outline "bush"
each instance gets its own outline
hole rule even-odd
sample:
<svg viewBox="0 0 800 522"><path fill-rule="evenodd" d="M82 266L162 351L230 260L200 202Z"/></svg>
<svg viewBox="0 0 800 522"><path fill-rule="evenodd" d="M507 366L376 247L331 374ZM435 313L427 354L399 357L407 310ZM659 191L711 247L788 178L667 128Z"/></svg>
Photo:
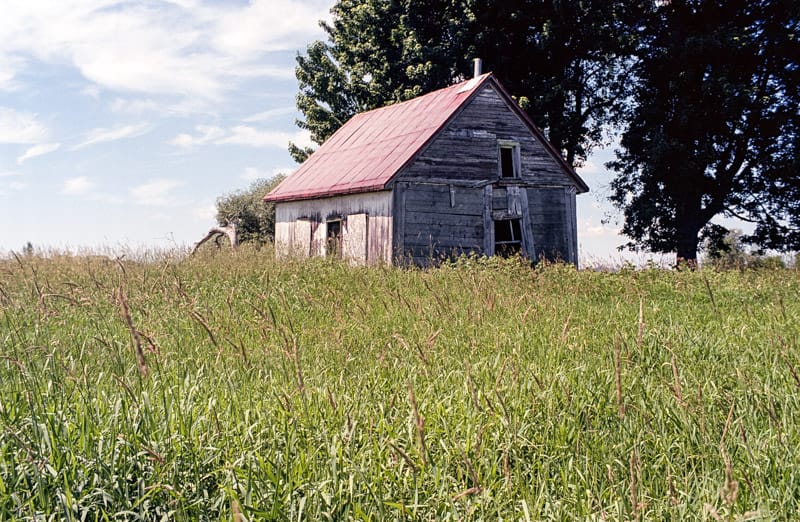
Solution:
<svg viewBox="0 0 800 522"><path fill-rule="evenodd" d="M224 226L233 222L237 223L239 243L251 242L261 244L273 241L275 229L275 211L274 204L263 201L264 196L281 182L286 176L280 175L269 179L255 180L248 189L238 191L219 197L216 202L217 210L216 218L219 225Z"/></svg>
<svg viewBox="0 0 800 522"><path fill-rule="evenodd" d="M749 251L744 242L742 231L737 229L726 231L720 227L721 233L714 237L707 237L703 244L706 262L718 269L742 269L746 268L757 269L772 269L785 268L785 261L779 256L771 256Z"/></svg>

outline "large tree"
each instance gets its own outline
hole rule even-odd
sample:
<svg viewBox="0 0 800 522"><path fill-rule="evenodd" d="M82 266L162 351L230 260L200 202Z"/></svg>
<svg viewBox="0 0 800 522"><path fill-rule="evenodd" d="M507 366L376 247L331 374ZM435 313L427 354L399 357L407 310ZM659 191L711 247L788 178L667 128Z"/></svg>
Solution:
<svg viewBox="0 0 800 522"><path fill-rule="evenodd" d="M309 131L314 142L320 144L356 113L412 98L426 92L451 84L454 78L469 69L469 52L465 47L470 38L465 37L471 17L464 0L339 0L331 10L332 23L321 23L329 41L316 41L308 46L306 54L298 56L296 74L300 89L296 104L304 119L297 121L298 126ZM312 149L302 149L292 144L289 149L296 161L303 161Z"/></svg>
<svg viewBox="0 0 800 522"><path fill-rule="evenodd" d="M782 249L800 249L800 171L798 167L798 137L800 94L798 87L800 40L798 4L793 0L663 0L654 3L641 38L632 92L628 126L622 136L618 159L609 165L619 173L612 183L612 202L624 212L623 233L631 238L630 247L644 247L657 252L677 252L678 260L696 261L699 240L704 236L722 237L727 231L710 220L718 216L734 217L755 223L755 233L744 239L761 246Z"/></svg>
<svg viewBox="0 0 800 522"><path fill-rule="evenodd" d="M583 162L594 147L602 143L606 131L616 120L624 101L622 94L629 75L628 67L645 3L637 0L620 1L592 0L475 0L476 23L475 28L476 51L512 93L522 98L523 106L534 121L546 131L549 141L562 153L569 164L576 166Z"/></svg>
<svg viewBox="0 0 800 522"><path fill-rule="evenodd" d="M508 0L500 3L492 0L339 0L332 9L332 23L323 25L329 41L312 43L298 61L296 72L301 88L296 102L304 117L297 124L311 132L313 141L320 144L356 112L403 100L449 85L470 74L472 57L483 57L487 71L492 69L572 165L578 165L602 139L604 130L619 108L619 92L626 76L625 57L631 48L630 20L638 20L639 2L587 0ZM310 151L292 147L294 157L301 161Z"/></svg>

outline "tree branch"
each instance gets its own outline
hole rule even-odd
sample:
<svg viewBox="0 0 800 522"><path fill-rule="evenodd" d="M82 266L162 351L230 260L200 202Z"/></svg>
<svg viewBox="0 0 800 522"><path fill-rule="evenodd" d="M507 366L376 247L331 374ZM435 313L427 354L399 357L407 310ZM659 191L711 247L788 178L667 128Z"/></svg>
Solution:
<svg viewBox="0 0 800 522"><path fill-rule="evenodd" d="M238 245L237 225L234 223L230 223L224 227L218 226L212 227L204 237L195 244L190 255L194 255L201 245L213 238L216 239L223 235L227 236L233 249L237 249Z"/></svg>

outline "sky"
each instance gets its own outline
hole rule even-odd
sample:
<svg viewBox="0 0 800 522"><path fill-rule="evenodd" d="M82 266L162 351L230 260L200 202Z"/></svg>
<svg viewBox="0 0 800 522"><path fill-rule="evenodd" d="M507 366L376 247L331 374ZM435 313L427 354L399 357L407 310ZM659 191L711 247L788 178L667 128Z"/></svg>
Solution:
<svg viewBox="0 0 800 522"><path fill-rule="evenodd" d="M215 201L220 195L247 188L253 180L291 171L297 167L287 152L288 141L312 146L307 133L296 128L294 58L312 41L325 38L318 21L329 18L330 0L5 0L0 19L0 255L20 250L30 241L36 249L71 251L185 247L200 239L215 222ZM606 201L611 176L602 165L614 157L610 147L594 154L579 172L593 191L578 197L578 233L581 259L591 263L643 257L619 253L615 248L626 241L616 233L620 225L602 221L614 212Z"/></svg>

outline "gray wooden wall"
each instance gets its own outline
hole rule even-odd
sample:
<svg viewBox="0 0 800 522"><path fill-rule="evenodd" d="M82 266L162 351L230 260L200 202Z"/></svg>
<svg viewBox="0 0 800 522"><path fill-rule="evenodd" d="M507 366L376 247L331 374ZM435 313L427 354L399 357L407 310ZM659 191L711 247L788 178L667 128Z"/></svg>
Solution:
<svg viewBox="0 0 800 522"><path fill-rule="evenodd" d="M412 262L417 265L426 266L444 257L454 257L464 253L475 252L480 254L483 250L483 189L479 187L470 187L451 184L411 183L397 183L395 190L395 226L394 237L398 238L396 250L401 263ZM397 209L402 209L401 214L397 215Z"/></svg>
<svg viewBox="0 0 800 522"><path fill-rule="evenodd" d="M522 177L524 181L547 185L572 186L576 183L563 169L559 162L550 155L543 144L532 134L526 125L509 107L491 85L486 85L475 97L411 164L400 173L398 179L402 181L419 180L431 181L437 179L481 181L497 179L498 140L511 140L520 143Z"/></svg>
<svg viewBox="0 0 800 522"><path fill-rule="evenodd" d="M535 260L542 258L577 263L577 243L575 205L575 182L491 86L487 85L398 177L394 185L394 247L396 256L423 266L442 257L471 252L492 254L494 231L492 218L514 217L513 212L521 210L526 237L527 256ZM498 140L508 140L519 143L522 175L515 179L498 179ZM517 186L515 192L526 208L510 208L509 190Z"/></svg>

